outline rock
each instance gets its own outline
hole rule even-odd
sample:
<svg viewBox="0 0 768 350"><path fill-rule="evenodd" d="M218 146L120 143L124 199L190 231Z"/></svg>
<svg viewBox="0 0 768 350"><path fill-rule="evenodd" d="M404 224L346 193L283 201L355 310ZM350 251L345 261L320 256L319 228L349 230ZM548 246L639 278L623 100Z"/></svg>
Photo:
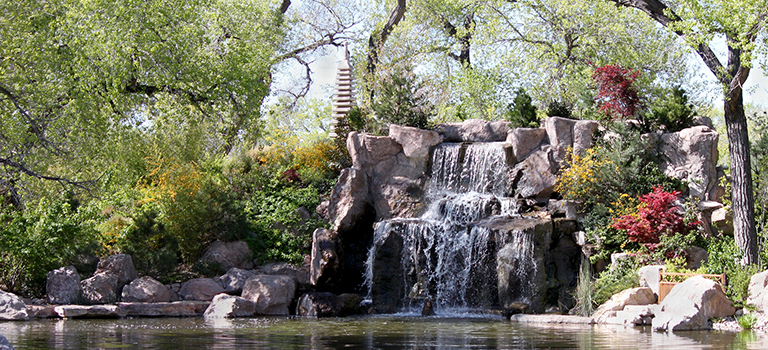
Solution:
<svg viewBox="0 0 768 350"><path fill-rule="evenodd" d="M107 304L112 304L118 302L118 295L120 295L121 288L118 277L116 275L109 273L99 273L90 278L81 281L82 295L83 304L84 303L88 305Z"/></svg>
<svg viewBox="0 0 768 350"><path fill-rule="evenodd" d="M223 273L232 268L251 269L255 266L253 266L252 258L253 254L245 241L226 242L217 240L208 248L200 260L217 263L219 264L220 268Z"/></svg>
<svg viewBox="0 0 768 350"><path fill-rule="evenodd" d="M753 305L760 311L765 312L768 310L768 270L752 275L751 277L748 289L749 295L746 304Z"/></svg>
<svg viewBox="0 0 768 350"><path fill-rule="evenodd" d="M319 318L324 317L334 317L339 316L342 308L336 295L326 292L310 292L301 296L298 301L296 309L296 316L306 316Z"/></svg>
<svg viewBox="0 0 768 350"><path fill-rule="evenodd" d="M211 302L203 301L179 301L175 302L147 303L118 303L118 314L128 317L189 317L202 316L209 306Z"/></svg>
<svg viewBox="0 0 768 350"><path fill-rule="evenodd" d="M137 275L131 256L126 254L115 254L117 255L112 255L100 261L94 276L100 274L111 274L118 278L118 286L116 292L118 295L123 286L127 284L131 281L137 278Z"/></svg>
<svg viewBox="0 0 768 350"><path fill-rule="evenodd" d="M225 292L224 288L221 285L210 278L196 278L183 283L182 284L178 294L183 300L204 301L210 301L217 295Z"/></svg>
<svg viewBox="0 0 768 350"><path fill-rule="evenodd" d="M23 320L28 320L30 317L25 304L21 298L14 294L5 292L0 289L0 320L14 321Z"/></svg>
<svg viewBox="0 0 768 350"><path fill-rule="evenodd" d="M733 235L733 222L732 213L730 208L723 207L725 208L716 209L712 212L711 219L712 225L716 227L720 233L727 235Z"/></svg>
<svg viewBox="0 0 768 350"><path fill-rule="evenodd" d="M14 348L6 338L2 335L0 335L0 350L14 350Z"/></svg>
<svg viewBox="0 0 768 350"><path fill-rule="evenodd" d="M336 184L332 190L329 208L329 214L333 221L333 231L339 232L339 230L347 231L352 229L359 220L369 211L373 209L368 187L368 177L360 170L352 168L348 168L342 170Z"/></svg>
<svg viewBox="0 0 768 350"><path fill-rule="evenodd" d="M715 317L721 317L732 316L736 311L732 303L723 292L719 284L702 276L694 276L675 286L672 289L659 306L652 323L653 329L659 331L706 330L711 328L708 320Z"/></svg>
<svg viewBox="0 0 768 350"><path fill-rule="evenodd" d="M716 131L706 126L697 126L672 133L661 134L661 151L663 155L660 168L668 176L687 181L689 185L689 194L702 200L714 199L712 192L717 184L718 141L719 135Z"/></svg>
<svg viewBox="0 0 768 350"><path fill-rule="evenodd" d="M285 275L294 277L300 285L310 285L310 273L309 269L305 267L301 267L285 262L274 262L259 267L257 271L262 274L269 275Z"/></svg>
<svg viewBox="0 0 768 350"><path fill-rule="evenodd" d="M510 319L512 322L525 323L555 324L594 324L593 318L588 317L584 317L565 315L534 315L524 314L519 314L511 315Z"/></svg>
<svg viewBox="0 0 768 350"><path fill-rule="evenodd" d="M230 294L239 295L242 293L242 288L245 283L247 279L254 275L254 272L237 268L230 268L225 275L221 276L220 282L226 292Z"/></svg>
<svg viewBox="0 0 768 350"><path fill-rule="evenodd" d="M338 238L336 232L322 228L318 228L313 233L313 237L311 254L310 277L310 284L321 287L337 284L336 280L340 278L339 271L339 259L337 251L337 242Z"/></svg>
<svg viewBox="0 0 768 350"><path fill-rule="evenodd" d="M622 325L627 326L637 326L650 325L658 307L655 303L650 305L627 305L620 311L616 311L616 316L608 319L605 323Z"/></svg>
<svg viewBox="0 0 768 350"><path fill-rule="evenodd" d="M711 129L715 129L711 118L704 116L694 116L693 119L693 125L700 125L705 126Z"/></svg>
<svg viewBox="0 0 768 350"><path fill-rule="evenodd" d="M171 302L171 297L170 290L160 282L148 276L145 276L134 280L123 288L121 300L124 302L145 302L149 303L166 302Z"/></svg>
<svg viewBox="0 0 768 350"><path fill-rule="evenodd" d="M47 274L46 289L47 301L52 304L75 304L79 302L81 297L82 292L79 274L74 266L67 266L52 271Z"/></svg>
<svg viewBox="0 0 768 350"><path fill-rule="evenodd" d="M125 316L119 312L118 306L114 305L63 305L61 306L56 306L54 309L60 318L117 318Z"/></svg>
<svg viewBox="0 0 768 350"><path fill-rule="evenodd" d="M297 288L297 283L294 277L281 275L255 275L248 279L243 288L242 297L250 300L256 303L256 313L260 315L288 315L290 311L289 307L294 299Z"/></svg>
<svg viewBox="0 0 768 350"><path fill-rule="evenodd" d="M401 145L405 156L413 158L423 158L428 156L430 147L432 147L442 142L440 135L436 131L425 130L413 127L391 124L389 128L389 137Z"/></svg>
<svg viewBox="0 0 768 350"><path fill-rule="evenodd" d="M436 127L436 131L442 136L445 142L492 142L505 141L510 128L508 122L504 121L489 121L477 119L471 119L458 123L451 123L441 124Z"/></svg>
<svg viewBox="0 0 768 350"><path fill-rule="evenodd" d="M592 147L593 135L599 126L598 122L589 120L579 120L574 124L573 131L573 153L581 155L588 149Z"/></svg>
<svg viewBox="0 0 768 350"><path fill-rule="evenodd" d="M592 316L596 323L606 323L611 318L616 317L617 312L622 310L628 305L646 305L656 303L657 298L651 288L645 287L639 287L637 288L628 289L613 295L610 299L598 307L598 308Z"/></svg>
<svg viewBox="0 0 768 350"><path fill-rule="evenodd" d="M379 163L391 158L402 151L402 146L390 137L386 136L374 136L364 133L352 132L348 135L346 143L354 168L359 169L366 169L375 167Z"/></svg>
<svg viewBox="0 0 768 350"><path fill-rule="evenodd" d="M433 304L431 300L426 300L423 305L421 313L421 316L425 317L430 316L434 316L435 314Z"/></svg>
<svg viewBox="0 0 768 350"><path fill-rule="evenodd" d="M541 128L516 128L509 131L506 140L507 143L511 145L515 159L519 162L525 160L527 156L535 150L537 150L545 140L547 135L545 129Z"/></svg>
<svg viewBox="0 0 768 350"><path fill-rule="evenodd" d="M343 293L336 298L341 306L341 310L339 316L355 315L364 313L363 307L361 306L364 300L360 295L349 293Z"/></svg>
<svg viewBox="0 0 768 350"><path fill-rule="evenodd" d="M640 287L649 287L658 298L659 289L660 273L665 270L665 265L650 265L648 266L644 266L638 269L639 281Z"/></svg>
<svg viewBox="0 0 768 350"><path fill-rule="evenodd" d="M372 300L373 308L379 313L394 313L403 306L402 302L405 289L404 274L401 255L404 245L404 241L401 231L408 223L417 219L404 219L402 220L376 223L377 236L374 242L374 246L371 250L373 254L371 261L373 273L371 280L370 296Z"/></svg>
<svg viewBox="0 0 768 350"><path fill-rule="evenodd" d="M241 297L224 294L219 294L213 298L211 303L204 313L204 317L209 318L225 318L248 317L253 316L256 311L256 307L255 303L247 299Z"/></svg>
<svg viewBox="0 0 768 350"><path fill-rule="evenodd" d="M544 120L543 126L546 131L549 141L553 151L553 160L559 164L567 157L569 149L575 154L580 154L587 149L591 147L593 135L598 126L598 122L585 120L575 120L558 117L549 117Z"/></svg>
<svg viewBox="0 0 768 350"><path fill-rule="evenodd" d="M550 160L549 153L541 150L531 154L523 161L515 165L512 171L516 180L516 184L517 194L523 198L533 198L540 202L546 203L554 189L555 183L557 179L553 174L552 163Z"/></svg>
<svg viewBox="0 0 768 350"><path fill-rule="evenodd" d="M31 318L54 318L59 316L55 311L55 305L27 305L26 308Z"/></svg>
<svg viewBox="0 0 768 350"><path fill-rule="evenodd" d="M686 258L686 268L690 270L696 270L700 268L703 264L707 262L708 258L708 254L707 250L700 247L694 246L690 246L684 250Z"/></svg>
<svg viewBox="0 0 768 350"><path fill-rule="evenodd" d="M578 220L582 217L581 213L582 203L581 201L569 200L554 200L550 199L546 208L552 217L564 217L571 220Z"/></svg>

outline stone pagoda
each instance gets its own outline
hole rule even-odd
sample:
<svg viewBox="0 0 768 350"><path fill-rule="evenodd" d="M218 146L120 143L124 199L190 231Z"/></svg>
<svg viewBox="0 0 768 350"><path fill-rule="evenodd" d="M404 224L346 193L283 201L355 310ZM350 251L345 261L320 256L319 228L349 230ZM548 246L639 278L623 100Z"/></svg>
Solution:
<svg viewBox="0 0 768 350"><path fill-rule="evenodd" d="M342 119L346 117L349 112L355 105L355 99L353 95L353 85L351 68L349 59L350 55L346 43L344 46L344 57L338 66L337 71L332 107L332 130L329 135L332 139L337 137L338 126Z"/></svg>

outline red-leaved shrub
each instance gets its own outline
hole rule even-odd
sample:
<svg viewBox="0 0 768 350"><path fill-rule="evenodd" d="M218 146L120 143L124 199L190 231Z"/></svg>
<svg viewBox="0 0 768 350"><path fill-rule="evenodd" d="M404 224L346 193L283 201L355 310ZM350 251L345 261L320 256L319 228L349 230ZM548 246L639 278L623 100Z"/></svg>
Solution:
<svg viewBox="0 0 768 350"><path fill-rule="evenodd" d="M625 215L614 219L611 227L618 230L626 231L630 241L641 243L651 251L655 250L660 242L662 235L688 234L698 226L699 222L692 222L686 223L682 210L673 204L680 196L680 191L666 192L660 187L654 187L652 192L639 197L640 204L638 205L636 213Z"/></svg>
<svg viewBox="0 0 768 350"><path fill-rule="evenodd" d="M634 86L634 82L639 76L641 72L623 68L617 65L606 65L601 67L596 68L593 73L592 77L598 85L598 94L595 98L599 105L601 111L614 118L618 117L626 119L634 117L635 113L640 107L640 101L637 90Z"/></svg>

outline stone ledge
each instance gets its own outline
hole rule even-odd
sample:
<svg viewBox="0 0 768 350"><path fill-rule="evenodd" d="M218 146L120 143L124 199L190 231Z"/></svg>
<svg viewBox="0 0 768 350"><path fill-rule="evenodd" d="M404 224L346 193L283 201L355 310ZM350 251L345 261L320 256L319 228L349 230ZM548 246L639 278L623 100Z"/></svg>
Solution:
<svg viewBox="0 0 768 350"><path fill-rule="evenodd" d="M521 314L511 315L510 319L512 322L527 323L563 324L595 324L594 320L590 317L586 317L566 315L541 315Z"/></svg>

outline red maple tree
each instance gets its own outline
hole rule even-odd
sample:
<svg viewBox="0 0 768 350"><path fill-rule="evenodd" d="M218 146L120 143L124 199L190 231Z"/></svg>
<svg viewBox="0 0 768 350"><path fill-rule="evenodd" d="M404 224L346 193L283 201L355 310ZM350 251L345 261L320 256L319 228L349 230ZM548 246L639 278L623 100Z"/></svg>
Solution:
<svg viewBox="0 0 768 350"><path fill-rule="evenodd" d="M641 106L637 90L634 86L634 83L639 76L641 72L623 68L617 65L607 65L596 68L592 76L593 80L598 84L598 93L595 99L598 103L600 110L614 118L620 117L626 119L634 117L636 112Z"/></svg>

